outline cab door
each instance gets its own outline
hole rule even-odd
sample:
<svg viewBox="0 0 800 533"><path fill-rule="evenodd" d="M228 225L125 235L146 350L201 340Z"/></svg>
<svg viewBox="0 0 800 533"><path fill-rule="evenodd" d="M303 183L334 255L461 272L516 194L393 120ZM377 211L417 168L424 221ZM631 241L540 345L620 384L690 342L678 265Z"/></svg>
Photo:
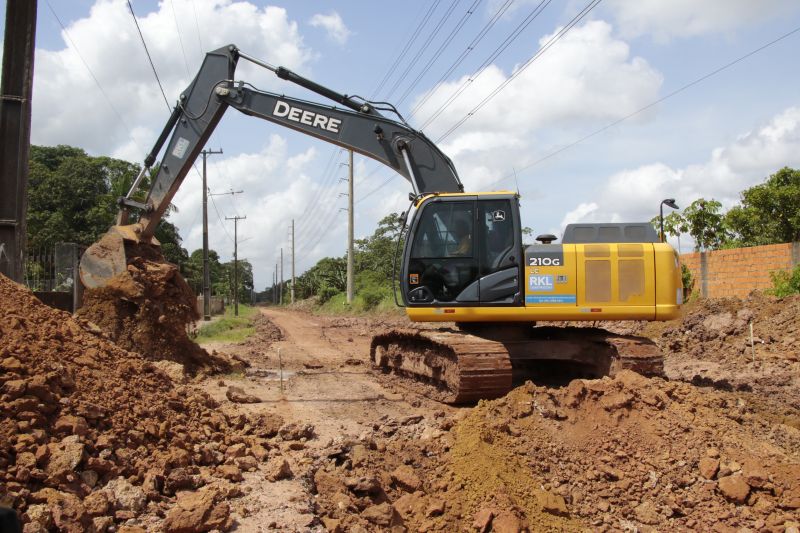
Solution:
<svg viewBox="0 0 800 533"><path fill-rule="evenodd" d="M486 198L479 198L478 203L476 228L478 236L479 256L479 278L478 282L479 300L482 305L522 305L521 264L521 231L517 198L512 196L506 197L493 196Z"/></svg>

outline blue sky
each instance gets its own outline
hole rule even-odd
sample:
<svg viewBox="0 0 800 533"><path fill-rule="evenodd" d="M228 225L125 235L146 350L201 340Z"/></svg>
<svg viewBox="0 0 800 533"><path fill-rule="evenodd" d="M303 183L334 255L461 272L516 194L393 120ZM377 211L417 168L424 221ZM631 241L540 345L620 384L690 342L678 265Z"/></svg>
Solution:
<svg viewBox="0 0 800 533"><path fill-rule="evenodd" d="M800 26L800 4L786 0L627 1L604 0L469 120L438 144L455 162L467 189L520 188L524 223L539 233L560 233L564 223L579 220L643 220L655 215L660 199L674 195L682 207L702 195L733 203L741 189L756 183L781 166L800 166L800 74L796 66L800 37L798 33L650 109L537 165L532 163ZM188 83L202 60L202 52L231 42L272 64L282 64L340 92L396 101L406 117L427 92L433 95L409 121L418 128L536 7L547 6L424 132L436 139L530 58L544 42L589 2L516 0L455 71L437 87L439 78L507 0L458 0L389 2L273 2L222 0L131 1L170 102ZM112 155L139 163L159 132L168 114L124 0L39 0L32 140L37 144L72 144L97 155ZM226 259L232 254L231 229L224 216L248 215L240 227L240 254L255 263L257 289L269 284L279 248L289 254L288 224L296 219L300 272L325 255L341 255L345 249L346 226L344 189L345 155L320 141L229 111L208 146L226 151L209 159L211 190L245 189L238 197L217 197L210 215L211 245ZM368 235L383 215L405 209L408 183L372 162L356 158L357 236ZM180 211L173 217L190 251L200 246L200 176L190 174L174 200ZM317 96L247 66L236 75L267 90L318 100ZM375 91L424 15L432 8L426 23L381 90ZM464 24L417 84L410 86L461 19ZM66 27L66 34L54 17L51 6ZM84 60L100 84L102 92L88 73Z"/></svg>

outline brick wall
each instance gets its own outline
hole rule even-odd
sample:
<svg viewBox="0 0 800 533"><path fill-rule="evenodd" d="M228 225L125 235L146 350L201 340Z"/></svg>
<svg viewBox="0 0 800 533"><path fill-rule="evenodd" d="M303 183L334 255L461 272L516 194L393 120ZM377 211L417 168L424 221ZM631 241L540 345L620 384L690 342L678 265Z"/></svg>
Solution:
<svg viewBox="0 0 800 533"><path fill-rule="evenodd" d="M723 297L734 296L745 298L753 289L763 289L772 287L770 272L790 269L795 265L800 264L800 242L703 252L698 252L681 255L681 260L692 273L695 291L706 297Z"/></svg>

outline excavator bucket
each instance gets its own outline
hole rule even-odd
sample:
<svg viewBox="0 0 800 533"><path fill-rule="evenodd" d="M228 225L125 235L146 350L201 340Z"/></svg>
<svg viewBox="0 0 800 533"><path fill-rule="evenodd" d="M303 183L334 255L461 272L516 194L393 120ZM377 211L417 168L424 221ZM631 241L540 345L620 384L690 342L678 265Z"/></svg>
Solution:
<svg viewBox="0 0 800 533"><path fill-rule="evenodd" d="M83 284L86 288L95 289L106 287L111 279L127 271L127 264L128 260L125 248L125 241L136 243L141 242L136 231L137 225L114 226L99 240L90 246L84 253L80 262L80 277Z"/></svg>

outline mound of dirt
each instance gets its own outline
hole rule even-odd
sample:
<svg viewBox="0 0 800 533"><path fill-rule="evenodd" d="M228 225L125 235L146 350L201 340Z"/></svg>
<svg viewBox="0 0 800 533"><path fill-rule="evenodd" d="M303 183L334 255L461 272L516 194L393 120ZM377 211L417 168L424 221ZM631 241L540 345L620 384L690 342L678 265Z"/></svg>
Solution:
<svg viewBox="0 0 800 533"><path fill-rule="evenodd" d="M171 531L204 531L231 527L229 500L240 492L228 480L240 480L242 471L255 469L272 454L269 438L275 436L283 423L276 417L249 417L233 412L227 415L211 397L190 387L178 386L156 364L109 342L100 332L91 332L67 313L42 305L28 290L0 275L0 482L0 505L13 507L23 516L27 531L106 531L122 524L143 526L137 519L143 515L167 518L156 527Z"/></svg>
<svg viewBox="0 0 800 533"><path fill-rule="evenodd" d="M701 300L690 306L681 320L664 328L656 339L667 354L666 365L667 375L671 378L730 389L750 390L784 403L796 409L800 409L800 338L800 295L779 299L754 291L747 299L730 298ZM751 323L753 334L751 345L750 328Z"/></svg>
<svg viewBox="0 0 800 533"><path fill-rule="evenodd" d="M562 531L743 530L781 531L797 524L800 502L800 424L788 422L784 412L775 412L766 404L750 403L748 394L698 389L689 384L646 378L625 370L614 379L576 380L556 390L527 383L497 401L481 402L451 428L447 421L423 429L411 438L396 427L390 437L368 438L322 460L314 476L324 523L346 529L358 525L369 530L397 526L420 531Z"/></svg>
<svg viewBox="0 0 800 533"><path fill-rule="evenodd" d="M182 364L191 372L201 369L217 372L231 371L231 362L205 351L190 339L186 328L198 319L195 296L175 265L168 263L158 249L151 246L126 243L127 271L116 276L103 288L86 290L82 308L77 312L78 316L98 326L118 345L125 349L138 352L153 360L169 360Z"/></svg>

